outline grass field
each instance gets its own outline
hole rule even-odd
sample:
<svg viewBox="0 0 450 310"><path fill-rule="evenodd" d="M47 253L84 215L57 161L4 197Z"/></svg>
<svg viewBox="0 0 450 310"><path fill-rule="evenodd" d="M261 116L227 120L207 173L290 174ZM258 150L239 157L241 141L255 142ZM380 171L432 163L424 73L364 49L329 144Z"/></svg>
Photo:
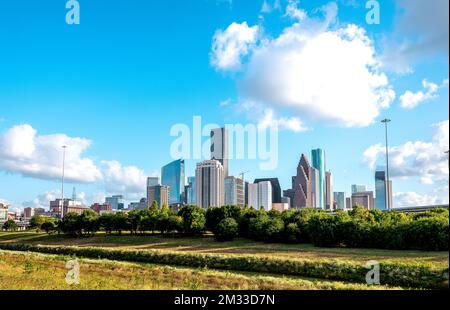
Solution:
<svg viewBox="0 0 450 310"><path fill-rule="evenodd" d="M152 236L133 236L129 235L117 236L109 236L101 234L92 237L74 238L61 235L48 235L44 233L26 232L0 233L0 243L19 243L49 245L62 245L86 247L102 247L124 249L155 250L175 252L230 254L236 255L243 254L249 254L257 256L265 256L292 259L298 258L319 260L340 259L362 263L372 260L382 262L391 261L407 263L429 262L434 265L448 268L449 262L449 252L436 252L414 251L410 250L404 251L369 249L325 248L318 248L308 245L269 244L243 239L221 243L215 241L211 236L191 238L181 237L163 237L158 235Z"/></svg>
<svg viewBox="0 0 450 310"><path fill-rule="evenodd" d="M69 289L82 290L161 290L165 289L188 290L322 290L337 290L400 289L395 287L377 286L371 286L360 284L352 284L335 281L325 281L295 277L290 277L237 272L229 272L201 269L183 268L102 260L80 259L80 285L68 285L65 280L65 276L68 271L65 267L65 263L71 258L66 256L4 251L0 251L0 290L26 290L30 289L47 290L65 290Z"/></svg>
<svg viewBox="0 0 450 310"><path fill-rule="evenodd" d="M244 271L237 271L247 269L226 268L225 270L197 269L188 264L153 265L148 263L136 263L128 259L124 262L85 258L80 260L82 264L81 272L82 282L79 286L68 286L65 281L66 268L65 263L69 258L55 251L54 255L37 253L15 252L15 248L10 248L11 251L0 250L0 289L134 289L138 290L155 289L195 289L278 290L300 290L355 289L359 290L374 289L398 289L397 287L379 286L375 287L362 284L343 282L345 278L337 277L336 281L301 277L310 274L304 273L293 275L289 273L282 275L267 274ZM36 246L73 246L77 248L106 248L112 250L138 250L146 253L156 250L163 253L206 254L229 257L255 257L263 259L277 259L281 262L296 261L310 261L316 264L323 262L327 264L351 263L357 266L364 266L366 262L374 260L383 263L399 263L413 266L419 264L448 271L449 259L449 252L399 251L370 249L316 248L310 245L269 244L242 239L222 243L216 242L212 236L194 237L171 237L156 235L137 236L126 234L121 236L100 234L89 237L70 237L63 235L48 235L44 233L28 232L20 232L10 233L0 232L0 244L22 244ZM41 253L53 253L44 251Z"/></svg>

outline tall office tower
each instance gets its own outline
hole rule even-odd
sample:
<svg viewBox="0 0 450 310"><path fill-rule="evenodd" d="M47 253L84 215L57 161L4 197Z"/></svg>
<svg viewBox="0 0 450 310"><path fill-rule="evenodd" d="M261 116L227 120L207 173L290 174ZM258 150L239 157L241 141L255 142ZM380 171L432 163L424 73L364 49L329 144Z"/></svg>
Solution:
<svg viewBox="0 0 450 310"><path fill-rule="evenodd" d="M121 195L113 195L115 196L107 197L105 199L105 203L111 205L113 210L121 210L125 208L124 199L125 198Z"/></svg>
<svg viewBox="0 0 450 310"><path fill-rule="evenodd" d="M167 186L161 185L157 185L155 186L151 186L147 188L147 202L149 210L155 200L157 203L159 208L161 208L164 206L169 206L170 188Z"/></svg>
<svg viewBox="0 0 450 310"><path fill-rule="evenodd" d="M367 189L366 185L352 185L352 194L358 193L361 192L366 192L367 190Z"/></svg>
<svg viewBox="0 0 450 310"><path fill-rule="evenodd" d="M351 197L347 197L346 200L346 209L348 210L352 210L353 208L352 202L351 201Z"/></svg>
<svg viewBox="0 0 450 310"><path fill-rule="evenodd" d="M262 181L264 182L249 184L248 191L249 202L249 206L255 208L256 210L260 210L262 208L267 211L270 211L272 208L272 184L268 181Z"/></svg>
<svg viewBox="0 0 450 310"><path fill-rule="evenodd" d="M147 180L147 187L155 186L160 185L159 181L159 177L148 177Z"/></svg>
<svg viewBox="0 0 450 310"><path fill-rule="evenodd" d="M375 204L375 208L383 211L388 210L392 210L393 203L392 194L392 181L387 182L386 175L386 171L376 171L375 176L375 183L376 193Z"/></svg>
<svg viewBox="0 0 450 310"><path fill-rule="evenodd" d="M228 130L225 128L216 128L211 131L211 160L218 160L222 164L224 171L224 176L227 177L229 176L229 165L228 158L229 160L228 147Z"/></svg>
<svg viewBox="0 0 450 310"><path fill-rule="evenodd" d="M168 186L170 190L169 204L177 204L182 202L182 197L184 196L185 178L185 161L180 159L172 162L162 168L161 173L162 180L161 181L161 185Z"/></svg>
<svg viewBox="0 0 450 310"><path fill-rule="evenodd" d="M325 209L326 203L325 204L326 194L326 163L325 152L321 149L314 149L316 150L312 150L312 167L313 167L318 170L319 178L318 177L319 189L319 197L318 208L323 209Z"/></svg>
<svg viewBox="0 0 450 310"><path fill-rule="evenodd" d="M374 196L372 191L367 191L365 192L359 192L352 194L351 201L351 202L353 206L351 207L357 206L361 206L366 209L371 210L373 210L374 206Z"/></svg>
<svg viewBox="0 0 450 310"><path fill-rule="evenodd" d="M241 178L237 178L233 176L228 176L230 177L225 178L224 184L225 188L225 205L233 205L241 207L244 207L245 203L245 192L244 194L245 187L244 182Z"/></svg>
<svg viewBox="0 0 450 310"><path fill-rule="evenodd" d="M312 184L313 200L312 202L313 208L317 208L316 209L320 208L320 200L319 175L319 171L315 168L311 167L311 180Z"/></svg>
<svg viewBox="0 0 450 310"><path fill-rule="evenodd" d="M220 207L224 205L224 169L222 165L219 161L215 160L208 160L197 164L196 171L196 195L197 205L205 209L212 207Z"/></svg>
<svg viewBox="0 0 450 310"><path fill-rule="evenodd" d="M185 203L189 205L195 205L196 203L196 181L195 177L188 177L187 182L188 183L185 187Z"/></svg>
<svg viewBox="0 0 450 310"><path fill-rule="evenodd" d="M312 169L305 155L302 154L297 170L297 175L295 179L294 190L295 191L294 198L294 206L296 209L309 208L313 208L313 187L311 179Z"/></svg>
<svg viewBox="0 0 450 310"><path fill-rule="evenodd" d="M259 208L262 208L268 211L272 210L272 186L271 182L267 181L263 181L256 184L258 184L258 202Z"/></svg>
<svg viewBox="0 0 450 310"><path fill-rule="evenodd" d="M346 208L346 203L345 192L334 192L334 199L335 205L336 205L338 209L345 210Z"/></svg>
<svg viewBox="0 0 450 310"><path fill-rule="evenodd" d="M280 184L278 178L260 178L262 179L257 179L253 182L256 183L266 182L267 181L271 183L272 187L272 202L275 203L281 203L282 196L282 192Z"/></svg>
<svg viewBox="0 0 450 310"><path fill-rule="evenodd" d="M248 187L248 206L258 210L260 208L258 198L258 184L249 184Z"/></svg>
<svg viewBox="0 0 450 310"><path fill-rule="evenodd" d="M249 185L249 182L245 181L244 184L244 193L245 197L244 202L245 200L245 205L249 205L249 198L248 194L249 188L248 189Z"/></svg>
<svg viewBox="0 0 450 310"><path fill-rule="evenodd" d="M291 189L288 189L283 191L283 198L287 198L289 202L290 206L290 210L291 209L295 208L294 204L295 194L295 190Z"/></svg>
<svg viewBox="0 0 450 310"><path fill-rule="evenodd" d="M326 172L326 209L328 210L332 210L334 206L333 186L332 172Z"/></svg>

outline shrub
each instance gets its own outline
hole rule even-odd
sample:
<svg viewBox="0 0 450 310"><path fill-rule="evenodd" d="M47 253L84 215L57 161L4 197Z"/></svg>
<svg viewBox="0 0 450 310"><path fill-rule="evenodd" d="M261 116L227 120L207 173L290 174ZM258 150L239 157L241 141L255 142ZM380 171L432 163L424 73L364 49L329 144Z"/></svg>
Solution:
<svg viewBox="0 0 450 310"><path fill-rule="evenodd" d="M146 250L123 250L98 248L60 247L18 244L0 243L0 250L24 251L98 259L104 259L147 263L202 268L208 267L214 269L259 272L334 280L362 283L366 283L367 270L364 264L334 260L316 261L301 259L291 260L279 258L252 256L232 256L212 254L175 253ZM400 286L413 288L448 289L448 268L435 267L428 263L405 264L396 262L380 263L381 275L384 285Z"/></svg>
<svg viewBox="0 0 450 310"><path fill-rule="evenodd" d="M241 209L241 214L239 220L238 219L239 231L239 236L246 238L250 237L249 236L249 229L250 221L258 216L258 211L253 208L249 208L247 207L242 210Z"/></svg>
<svg viewBox="0 0 450 310"><path fill-rule="evenodd" d="M217 241L221 241L221 242L234 240L238 235L238 224L234 218L226 218L219 223L215 229L214 233Z"/></svg>
<svg viewBox="0 0 450 310"><path fill-rule="evenodd" d="M206 212L206 229L213 232L220 222L228 218L233 218L237 223L241 216L241 209L239 206L227 205L228 206L217 207L213 207L209 208Z"/></svg>
<svg viewBox="0 0 450 310"><path fill-rule="evenodd" d="M263 235L262 237L264 242L280 242L283 240L284 234L284 222L280 219L282 218L272 218L274 219L270 219L264 223L263 228Z"/></svg>
<svg viewBox="0 0 450 310"><path fill-rule="evenodd" d="M205 212L202 208L197 206L191 205L190 206L186 206L181 209L178 214L180 216L183 218L183 231L185 234L192 235L200 234L204 232L206 223Z"/></svg>
<svg viewBox="0 0 450 310"><path fill-rule="evenodd" d="M46 222L41 225L41 229L45 231L48 234L57 230L57 228L54 222Z"/></svg>

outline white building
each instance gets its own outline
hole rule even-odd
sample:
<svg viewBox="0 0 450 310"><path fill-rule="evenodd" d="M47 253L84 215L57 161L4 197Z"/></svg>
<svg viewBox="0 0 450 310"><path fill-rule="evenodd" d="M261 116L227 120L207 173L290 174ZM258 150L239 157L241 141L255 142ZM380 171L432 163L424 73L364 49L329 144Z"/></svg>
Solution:
<svg viewBox="0 0 450 310"><path fill-rule="evenodd" d="M242 179L231 176L225 178L225 205L233 205L237 206L244 207L245 203L245 189L244 182Z"/></svg>
<svg viewBox="0 0 450 310"><path fill-rule="evenodd" d="M225 201L224 184L224 177L225 179L224 169L221 163L217 160L208 160L197 164L196 173L196 196L197 204L201 207L205 209L212 207L219 207L223 206Z"/></svg>
<svg viewBox="0 0 450 310"><path fill-rule="evenodd" d="M264 181L257 184L249 184L248 189L248 202L249 206L254 208L258 210L263 208L267 211L272 210L272 184L268 181Z"/></svg>

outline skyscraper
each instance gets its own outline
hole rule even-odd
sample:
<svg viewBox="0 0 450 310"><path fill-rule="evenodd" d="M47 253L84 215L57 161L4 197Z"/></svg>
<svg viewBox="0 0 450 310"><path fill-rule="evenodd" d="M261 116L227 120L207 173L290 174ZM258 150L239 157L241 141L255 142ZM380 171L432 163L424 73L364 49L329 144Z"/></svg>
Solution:
<svg viewBox="0 0 450 310"><path fill-rule="evenodd" d="M147 187L156 186L160 184L159 181L159 177L148 177L147 180Z"/></svg>
<svg viewBox="0 0 450 310"><path fill-rule="evenodd" d="M328 210L332 210L334 206L333 184L332 174L331 172L326 172L326 191L325 195L326 199L326 209Z"/></svg>
<svg viewBox="0 0 450 310"><path fill-rule="evenodd" d="M228 130L225 128L216 128L211 131L211 159L219 161L223 167L225 177L229 177L229 168L228 161L229 157L228 150Z"/></svg>
<svg viewBox="0 0 450 310"><path fill-rule="evenodd" d="M389 210L388 206L392 207L393 203L392 196L392 181L387 182L386 173L385 171L376 171L375 176L375 183L376 193L375 204L375 208L384 211ZM387 189L389 185L389 190Z"/></svg>
<svg viewBox="0 0 450 310"><path fill-rule="evenodd" d="M361 192L366 192L367 190L367 189L366 185L352 185L352 194L358 193Z"/></svg>
<svg viewBox="0 0 450 310"><path fill-rule="evenodd" d="M262 208L268 211L272 210L272 184L268 181L264 181L257 183L249 184L248 188L249 206L255 208L256 210L260 210Z"/></svg>
<svg viewBox="0 0 450 310"><path fill-rule="evenodd" d="M245 192L244 194L245 187L244 182L241 178L237 178L233 176L230 176L225 178L224 187L225 185L225 205L236 205L240 207L244 207L245 203Z"/></svg>
<svg viewBox="0 0 450 310"><path fill-rule="evenodd" d="M271 182L268 181L258 182L258 198L259 208L263 208L267 211L273 210L272 209L272 186Z"/></svg>
<svg viewBox="0 0 450 310"><path fill-rule="evenodd" d="M249 207L254 207L252 208L258 209L259 208L258 195L258 184L249 184L248 187L248 203Z"/></svg>
<svg viewBox="0 0 450 310"><path fill-rule="evenodd" d="M345 210L346 208L346 203L345 192L334 192L334 198L335 204L336 204L338 209Z"/></svg>
<svg viewBox="0 0 450 310"><path fill-rule="evenodd" d="M157 185L155 186L151 186L147 188L147 200L148 208L150 208L155 200L158 205L159 208L162 208L164 206L169 206L170 187L161 185Z"/></svg>
<svg viewBox="0 0 450 310"><path fill-rule="evenodd" d="M220 207L224 205L224 169L222 165L219 161L215 160L208 160L197 164L196 171L196 195L197 205L205 209L212 207Z"/></svg>
<svg viewBox="0 0 450 310"><path fill-rule="evenodd" d="M188 177L187 181L188 183L186 187L185 188L185 193L186 203L190 205L195 205L196 203L196 178L194 177Z"/></svg>
<svg viewBox="0 0 450 310"><path fill-rule="evenodd" d="M113 210L121 210L125 208L124 199L125 198L121 195L113 195L115 196L107 197L105 199L105 203L111 205Z"/></svg>
<svg viewBox="0 0 450 310"><path fill-rule="evenodd" d="M320 208L320 194L319 171L315 168L311 167L311 179L313 196L313 200L312 202L313 208L317 208L316 209Z"/></svg>
<svg viewBox="0 0 450 310"><path fill-rule="evenodd" d="M184 194L185 180L185 161L180 159L172 162L162 168L161 173L162 181L161 179L161 184L170 188L169 204L176 204L182 202L182 198Z"/></svg>
<svg viewBox="0 0 450 310"><path fill-rule="evenodd" d="M319 178L318 177L319 189L319 201L317 204L319 209L325 209L325 204L326 186L325 181L326 183L326 163L325 152L321 149L314 149L316 150L312 150L312 167L313 167L318 170Z"/></svg>
<svg viewBox="0 0 450 310"><path fill-rule="evenodd" d="M295 191L294 198L294 206L296 209L309 208L313 208L313 185L311 180L312 168L309 164L308 160L304 154L302 154L299 164L297 168L297 175L295 179L294 190Z"/></svg>
<svg viewBox="0 0 450 310"><path fill-rule="evenodd" d="M281 203L282 193L280 184L278 178L260 178L262 179L257 179L253 182L255 183L259 183L267 181L271 183L272 187L272 202L275 203Z"/></svg>
<svg viewBox="0 0 450 310"><path fill-rule="evenodd" d="M374 206L374 196L372 191L367 191L365 192L359 192L352 194L351 201L351 202L353 206L351 207L357 206L361 206L366 209L371 210L373 210Z"/></svg>

